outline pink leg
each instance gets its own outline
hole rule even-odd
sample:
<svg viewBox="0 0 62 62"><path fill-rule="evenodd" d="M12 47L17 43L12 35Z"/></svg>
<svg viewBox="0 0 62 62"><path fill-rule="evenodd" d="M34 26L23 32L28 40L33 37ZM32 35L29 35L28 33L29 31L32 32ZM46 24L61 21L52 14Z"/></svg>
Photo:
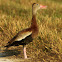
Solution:
<svg viewBox="0 0 62 62"><path fill-rule="evenodd" d="M26 50L26 46L23 47L24 56L25 60L27 57Z"/></svg>

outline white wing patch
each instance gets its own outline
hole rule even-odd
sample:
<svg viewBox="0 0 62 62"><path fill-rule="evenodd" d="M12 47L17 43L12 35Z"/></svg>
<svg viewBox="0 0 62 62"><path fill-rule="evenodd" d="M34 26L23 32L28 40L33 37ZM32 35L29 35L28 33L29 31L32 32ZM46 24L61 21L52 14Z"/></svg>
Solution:
<svg viewBox="0 0 62 62"><path fill-rule="evenodd" d="M18 36L15 40L15 41L19 41L26 38L28 36L32 34L32 32L24 32L26 33L22 33L19 35Z"/></svg>

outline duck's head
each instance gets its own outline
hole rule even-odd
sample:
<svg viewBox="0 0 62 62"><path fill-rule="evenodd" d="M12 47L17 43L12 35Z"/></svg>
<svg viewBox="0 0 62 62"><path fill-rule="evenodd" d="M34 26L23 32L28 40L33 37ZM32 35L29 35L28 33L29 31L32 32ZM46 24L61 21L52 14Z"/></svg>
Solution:
<svg viewBox="0 0 62 62"><path fill-rule="evenodd" d="M36 14L37 10L42 9L46 9L47 6L44 6L37 3L33 3L32 6L33 14Z"/></svg>

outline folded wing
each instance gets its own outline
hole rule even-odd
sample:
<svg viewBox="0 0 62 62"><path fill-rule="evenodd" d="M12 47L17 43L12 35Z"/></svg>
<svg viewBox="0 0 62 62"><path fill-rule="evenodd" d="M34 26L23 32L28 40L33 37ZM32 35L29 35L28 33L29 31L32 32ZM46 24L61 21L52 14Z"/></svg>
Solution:
<svg viewBox="0 0 62 62"><path fill-rule="evenodd" d="M20 32L9 41L5 47L10 47L11 44L16 41L20 41L24 39L28 36L30 36L32 33L32 31L27 31L25 32Z"/></svg>

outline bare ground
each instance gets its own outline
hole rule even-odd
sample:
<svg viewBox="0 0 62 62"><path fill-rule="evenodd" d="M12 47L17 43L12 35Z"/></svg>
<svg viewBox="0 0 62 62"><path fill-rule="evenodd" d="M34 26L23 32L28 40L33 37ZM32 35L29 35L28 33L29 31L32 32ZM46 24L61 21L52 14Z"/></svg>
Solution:
<svg viewBox="0 0 62 62"><path fill-rule="evenodd" d="M31 58L25 59L24 60L23 52L23 48L21 47L20 49L19 46L17 50L17 47L11 47L7 50L4 49L6 48L1 48L0 53L0 62L31 62Z"/></svg>

